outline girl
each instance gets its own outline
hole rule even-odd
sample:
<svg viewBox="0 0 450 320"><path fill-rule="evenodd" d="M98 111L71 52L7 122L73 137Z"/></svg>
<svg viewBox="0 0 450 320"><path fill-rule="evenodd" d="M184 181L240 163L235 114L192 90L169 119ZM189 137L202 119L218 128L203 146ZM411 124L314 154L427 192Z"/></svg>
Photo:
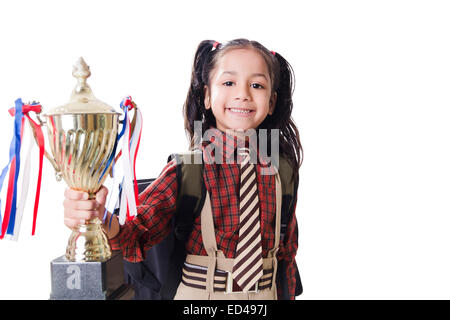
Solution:
<svg viewBox="0 0 450 320"><path fill-rule="evenodd" d="M287 61L279 54L268 50L257 42L244 39L237 39L223 44L208 40L200 42L195 55L190 86L183 109L186 130L190 139L190 150L199 147L203 152L204 169L203 177L207 192L207 201L211 213L204 213L194 221L194 226L186 245L189 260L184 271L186 276L178 288L176 299L277 299L276 282L265 281L273 277L266 265L269 253L286 266L284 276L288 284L288 298L295 299L296 278L297 226L294 204L283 243L277 240L275 227L276 211L276 175L260 174L266 165L259 157L255 167L256 185L255 189L256 205L251 214L259 214L253 225L256 232L250 241L240 242L244 237L240 217L243 211L239 195L242 175L240 164L229 162L230 150L240 154L236 147L237 142L242 140L242 130L253 130L266 129L270 136L271 129L279 129L279 152L291 165L296 180L302 160L302 150L298 131L291 117L292 109L293 72ZM170 220L176 210L177 189L176 162L174 158L166 165L157 179L139 195L138 215L120 227L117 217L109 213L104 228L113 250L122 250L125 259L131 262L143 261L146 250L160 241L170 232ZM108 190L103 186L98 192L95 200L88 200L88 194L67 188L65 194L65 223L70 229L89 219L103 216ZM230 284L231 294L215 289L199 287L194 280L211 273L206 273L211 242L217 257L217 270L213 276ZM228 146L227 154L219 155L220 164L212 162L205 148L212 146L221 151L223 146ZM199 137L194 131L195 121L201 122L202 137L207 133L215 137L198 145ZM237 275L239 267L247 263L253 270L241 278ZM206 240L204 226L209 217L213 236ZM250 245L255 247L250 254L245 254ZM279 250L272 251L279 242ZM108 228L110 218L112 222Z"/></svg>

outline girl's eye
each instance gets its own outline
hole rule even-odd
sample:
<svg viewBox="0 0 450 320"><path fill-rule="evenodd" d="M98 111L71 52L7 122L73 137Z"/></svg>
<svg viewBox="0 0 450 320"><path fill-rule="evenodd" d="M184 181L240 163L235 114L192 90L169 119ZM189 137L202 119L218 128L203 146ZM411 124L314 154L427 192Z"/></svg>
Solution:
<svg viewBox="0 0 450 320"><path fill-rule="evenodd" d="M265 88L263 86L257 83L253 83L251 86L252 86L252 88L259 89L262 88L260 89Z"/></svg>
<svg viewBox="0 0 450 320"><path fill-rule="evenodd" d="M231 81L227 81L223 83L225 86L232 86L233 82Z"/></svg>

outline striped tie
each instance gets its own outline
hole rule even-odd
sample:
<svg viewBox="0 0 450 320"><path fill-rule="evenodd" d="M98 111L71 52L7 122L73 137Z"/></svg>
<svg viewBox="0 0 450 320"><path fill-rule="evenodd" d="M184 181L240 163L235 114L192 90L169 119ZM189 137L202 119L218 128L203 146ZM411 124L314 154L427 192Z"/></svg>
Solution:
<svg viewBox="0 0 450 320"><path fill-rule="evenodd" d="M259 201L256 176L256 169L254 164L250 164L250 155L247 148L240 148L241 152L240 154L244 156L240 169L240 215L239 236L234 263L232 271L232 277L243 291L246 292L260 279L263 273L262 251L259 206Z"/></svg>

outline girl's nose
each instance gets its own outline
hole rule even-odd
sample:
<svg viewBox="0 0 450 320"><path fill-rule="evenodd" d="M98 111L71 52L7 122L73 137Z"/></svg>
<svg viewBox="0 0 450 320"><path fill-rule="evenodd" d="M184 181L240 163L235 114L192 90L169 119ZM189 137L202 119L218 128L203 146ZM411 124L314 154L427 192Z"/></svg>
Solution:
<svg viewBox="0 0 450 320"><path fill-rule="evenodd" d="M250 100L249 88L245 85L238 85L240 86L236 86L235 99L235 100L246 101Z"/></svg>

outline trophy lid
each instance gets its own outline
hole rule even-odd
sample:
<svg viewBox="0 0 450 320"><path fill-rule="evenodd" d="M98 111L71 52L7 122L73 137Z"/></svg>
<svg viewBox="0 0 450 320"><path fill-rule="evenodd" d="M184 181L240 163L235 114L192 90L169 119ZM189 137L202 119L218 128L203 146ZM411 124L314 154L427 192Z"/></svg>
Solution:
<svg viewBox="0 0 450 320"><path fill-rule="evenodd" d="M72 75L76 78L78 82L72 93L70 100L67 104L54 108L45 114L48 116L54 115L73 114L120 114L114 110L114 108L99 100L94 96L90 87L86 82L87 78L91 75L89 66L86 63L82 57L80 57L73 67Z"/></svg>

